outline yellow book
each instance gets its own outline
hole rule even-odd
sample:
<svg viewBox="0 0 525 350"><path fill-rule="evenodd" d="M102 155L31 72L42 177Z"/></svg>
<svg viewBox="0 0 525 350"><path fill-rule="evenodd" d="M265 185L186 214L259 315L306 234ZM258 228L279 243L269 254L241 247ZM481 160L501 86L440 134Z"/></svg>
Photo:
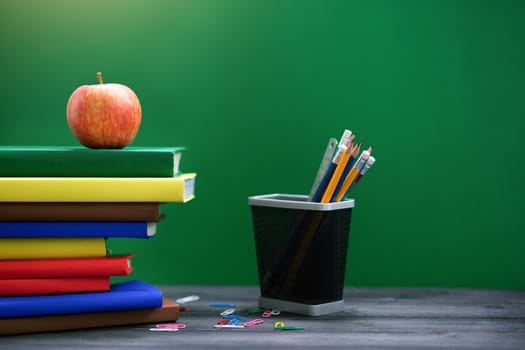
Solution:
<svg viewBox="0 0 525 350"><path fill-rule="evenodd" d="M97 257L103 257L107 255L106 248L106 242L104 238L0 238L0 260L29 259L64 258Z"/></svg>
<svg viewBox="0 0 525 350"><path fill-rule="evenodd" d="M194 198L195 172L172 177L51 177L0 177L0 202L186 202Z"/></svg>

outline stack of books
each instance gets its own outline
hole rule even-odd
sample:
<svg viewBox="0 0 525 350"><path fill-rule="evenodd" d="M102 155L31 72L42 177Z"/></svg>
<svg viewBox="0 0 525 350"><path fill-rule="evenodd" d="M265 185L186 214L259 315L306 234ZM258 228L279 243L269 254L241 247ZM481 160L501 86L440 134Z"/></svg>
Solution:
<svg viewBox="0 0 525 350"><path fill-rule="evenodd" d="M132 271L131 260L135 258L133 254L118 256L108 254L107 240L119 238L149 239L155 235L161 218L160 208L163 203L175 202L184 203L194 198L195 173L181 173L179 167L182 147L162 148L130 147L123 149L90 149L82 147L20 147L0 146L0 335L172 321L179 319L179 307L174 301L164 297L158 288L144 281L132 280L111 284L111 276L128 276Z"/></svg>

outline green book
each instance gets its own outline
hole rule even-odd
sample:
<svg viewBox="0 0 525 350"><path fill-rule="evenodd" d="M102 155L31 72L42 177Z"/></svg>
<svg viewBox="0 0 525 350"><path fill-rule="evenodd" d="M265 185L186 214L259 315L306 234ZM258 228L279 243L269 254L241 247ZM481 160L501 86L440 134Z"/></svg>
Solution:
<svg viewBox="0 0 525 350"><path fill-rule="evenodd" d="M172 177L181 173L179 168L182 151L185 147L128 147L121 149L92 149L80 146L0 146L0 176L5 177Z"/></svg>

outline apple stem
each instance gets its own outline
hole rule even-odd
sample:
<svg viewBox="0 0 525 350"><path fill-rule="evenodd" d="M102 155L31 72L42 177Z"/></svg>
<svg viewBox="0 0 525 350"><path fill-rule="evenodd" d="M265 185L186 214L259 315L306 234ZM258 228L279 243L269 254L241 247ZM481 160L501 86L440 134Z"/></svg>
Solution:
<svg viewBox="0 0 525 350"><path fill-rule="evenodd" d="M102 73L101 72L97 72L96 74L99 82L101 84L103 84L102 75Z"/></svg>

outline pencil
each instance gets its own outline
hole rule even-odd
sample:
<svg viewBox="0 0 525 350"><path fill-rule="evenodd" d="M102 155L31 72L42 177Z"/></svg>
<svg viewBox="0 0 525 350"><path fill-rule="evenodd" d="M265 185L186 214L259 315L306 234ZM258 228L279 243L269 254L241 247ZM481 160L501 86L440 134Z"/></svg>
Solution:
<svg viewBox="0 0 525 350"><path fill-rule="evenodd" d="M372 156L371 155L363 168L357 177L354 182L350 187L348 191L349 192L356 186L364 175L365 175L375 162L376 158Z"/></svg>
<svg viewBox="0 0 525 350"><path fill-rule="evenodd" d="M350 158L351 154L349 147L342 155L333 174L323 195L320 202L323 203L329 203L331 200L334 193L336 187L347 164Z"/></svg>
<svg viewBox="0 0 525 350"><path fill-rule="evenodd" d="M343 185L339 193L337 194L336 201L340 201L344 196L359 173L361 169L366 163L370 155L367 149L361 153L359 158L352 169L349 174L344 181Z"/></svg>
<svg viewBox="0 0 525 350"><path fill-rule="evenodd" d="M331 202L335 202L336 200L337 195L341 189L342 186L345 178L347 177L353 166L355 162L357 155L359 152L361 144L361 142L358 142L358 144L352 146L351 152L351 156L338 182L334 192L333 193L331 198Z"/></svg>

